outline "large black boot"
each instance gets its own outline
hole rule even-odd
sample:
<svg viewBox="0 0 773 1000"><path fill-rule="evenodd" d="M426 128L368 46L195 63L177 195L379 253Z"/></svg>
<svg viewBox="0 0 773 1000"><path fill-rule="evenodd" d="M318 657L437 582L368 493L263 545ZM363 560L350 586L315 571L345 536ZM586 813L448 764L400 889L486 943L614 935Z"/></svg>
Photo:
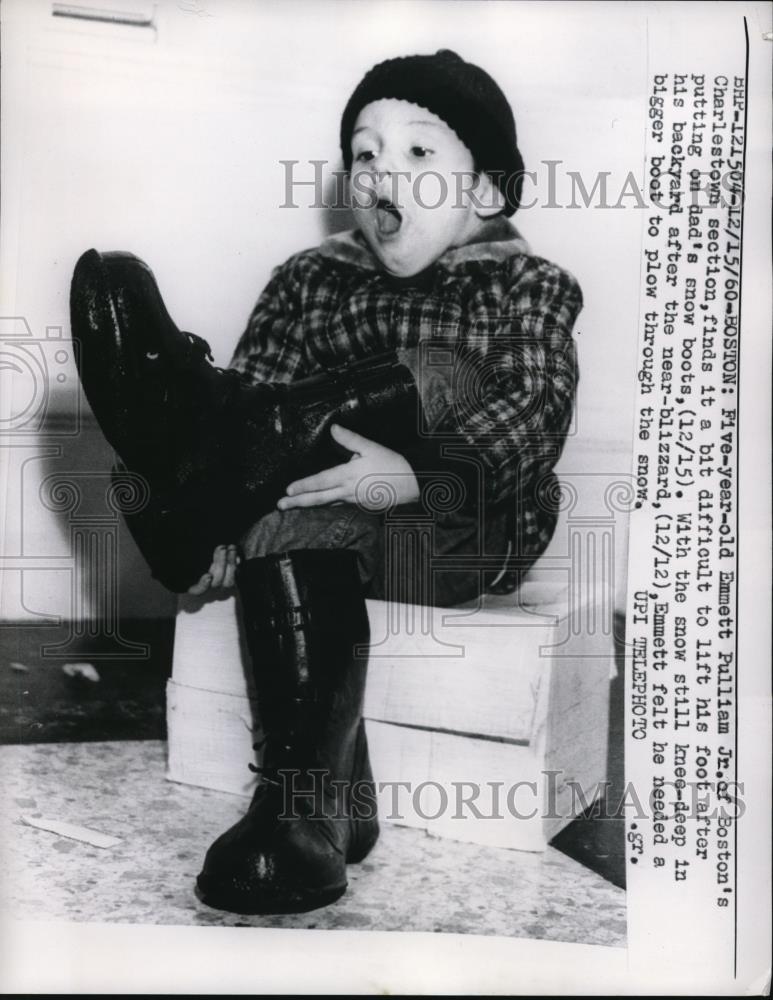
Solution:
<svg viewBox="0 0 773 1000"><path fill-rule="evenodd" d="M238 583L264 738L260 783L245 817L210 846L198 882L199 895L210 906L242 913L301 912L325 905L342 895L347 885L346 864L363 859L379 837L375 793L361 714L367 666L367 650L355 656L355 647L365 647L369 640L368 620L354 551L305 550L246 561L239 570Z"/></svg>
<svg viewBox="0 0 773 1000"><path fill-rule="evenodd" d="M422 413L413 377L393 352L288 384L251 385L237 373L214 367L206 341L178 330L167 311L151 271L144 262L129 253L101 253L90 249L78 260L71 285L71 321L73 337L78 341L78 367L84 391L105 435L127 469L146 478L150 500L144 508L124 516L154 575L172 591L185 591L208 569L215 546L236 541L247 527L273 508L290 482L344 461L349 455L330 438L330 425L336 421L394 450L403 451L416 440Z"/></svg>

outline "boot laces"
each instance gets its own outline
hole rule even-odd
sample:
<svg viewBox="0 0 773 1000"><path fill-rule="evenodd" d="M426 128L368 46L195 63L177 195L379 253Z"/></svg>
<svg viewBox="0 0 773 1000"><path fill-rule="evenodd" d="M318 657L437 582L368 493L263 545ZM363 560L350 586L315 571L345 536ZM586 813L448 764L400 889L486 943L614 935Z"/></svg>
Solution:
<svg viewBox="0 0 773 1000"><path fill-rule="evenodd" d="M233 392L237 391L239 386L250 383L243 374L231 368L225 368L215 364L213 355L209 343L203 338L187 331L182 331L188 342L188 353L185 361L193 360L196 364L207 361L211 369L223 377L219 380L223 396L223 401L230 399Z"/></svg>
<svg viewBox="0 0 773 1000"><path fill-rule="evenodd" d="M214 360L209 343L203 338L187 331L182 331L188 340L189 348L190 352L196 360L202 360L207 359L214 365Z"/></svg>
<svg viewBox="0 0 773 1000"><path fill-rule="evenodd" d="M315 703L314 698L294 698L296 712L295 716L281 732L265 737L253 744L253 750L261 750L270 742L272 763L260 765L248 764L249 769L260 777L260 785L286 791L286 784L281 778L289 773L299 774L320 768L320 762L312 740L299 743L298 736L309 732L311 710ZM299 817L314 821L324 819L318 812L316 776L311 794L301 794L293 796L293 806ZM327 822L316 822L315 827L337 853L342 853L342 847L332 825ZM323 774L321 791L323 801L327 796Z"/></svg>
<svg viewBox="0 0 773 1000"><path fill-rule="evenodd" d="M224 368L215 364L213 355L209 343L203 338L187 331L182 331L188 340L189 354L197 362L204 360L208 361L213 369L223 374L230 375L239 375L232 369L228 368Z"/></svg>
<svg viewBox="0 0 773 1000"><path fill-rule="evenodd" d="M271 766L257 765L249 761L248 766L250 771L258 775L264 784L269 784L280 789L283 785L278 779L279 772L284 769L277 764L269 765ZM253 750L259 751L267 744L267 737L264 738L253 744ZM292 750L291 744L282 744L280 749L289 754Z"/></svg>
<svg viewBox="0 0 773 1000"><path fill-rule="evenodd" d="M270 743L272 763L260 765L248 764L249 769L260 776L265 783L281 788L280 772L309 770L316 762L316 753L312 746L305 746L302 751L298 743L298 735L309 731L311 710L315 703L313 698L294 698L294 716L272 736ZM269 737L265 736L253 745L253 750L260 751L269 741Z"/></svg>

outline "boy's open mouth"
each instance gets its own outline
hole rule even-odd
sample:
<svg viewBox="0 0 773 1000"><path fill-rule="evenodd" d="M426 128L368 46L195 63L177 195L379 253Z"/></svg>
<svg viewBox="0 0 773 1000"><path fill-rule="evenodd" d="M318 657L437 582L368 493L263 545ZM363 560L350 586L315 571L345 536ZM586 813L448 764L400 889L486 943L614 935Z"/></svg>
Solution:
<svg viewBox="0 0 773 1000"><path fill-rule="evenodd" d="M376 222L378 231L380 235L385 236L392 235L398 231L402 222L402 217L400 212L392 202L386 199L379 198L376 207Z"/></svg>

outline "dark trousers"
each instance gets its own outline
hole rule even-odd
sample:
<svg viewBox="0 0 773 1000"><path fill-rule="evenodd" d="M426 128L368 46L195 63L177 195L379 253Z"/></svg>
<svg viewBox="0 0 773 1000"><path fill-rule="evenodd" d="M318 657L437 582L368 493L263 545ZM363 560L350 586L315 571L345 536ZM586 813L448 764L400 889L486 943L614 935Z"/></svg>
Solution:
<svg viewBox="0 0 773 1000"><path fill-rule="evenodd" d="M395 507L386 514L372 513L350 504L274 511L261 518L241 539L244 558L264 556L294 549L345 548L358 552L360 573L369 597L428 606L450 606L474 599L499 575L507 555L508 523L505 511L488 509L484 513L432 508L428 492L422 502ZM452 372L423 364L418 348L401 350L398 355L414 376L422 404L426 428L432 432L456 404ZM445 468L441 462L437 472L458 475L470 465L456 462Z"/></svg>
<svg viewBox="0 0 773 1000"><path fill-rule="evenodd" d="M350 504L273 511L256 522L241 540L243 558L260 557L296 549L350 549L357 552L360 575L368 597L428 606L451 606L476 598L498 574L507 548L505 515L496 512L483 518L459 512L434 517L418 503L397 507L386 514L370 512Z"/></svg>

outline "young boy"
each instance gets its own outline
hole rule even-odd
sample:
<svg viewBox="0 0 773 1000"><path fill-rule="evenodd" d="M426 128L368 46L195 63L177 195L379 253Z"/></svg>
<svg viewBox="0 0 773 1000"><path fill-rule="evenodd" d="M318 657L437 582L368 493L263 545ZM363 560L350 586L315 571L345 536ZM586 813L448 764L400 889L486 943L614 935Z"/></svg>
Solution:
<svg viewBox="0 0 773 1000"><path fill-rule="evenodd" d="M506 572L516 584L548 544L556 523L554 466L571 420L577 374L571 331L583 300L573 277L532 254L509 221L519 204L523 170L512 111L501 89L486 72L445 49L435 54L389 59L369 71L347 102L341 125L341 146L358 230L331 238L276 268L233 355L231 376L220 372L215 404L210 402L211 373L161 336L142 357L145 366L166 360L158 397L144 409L164 421L171 387L204 378L208 389L194 397L214 414L222 445L201 453L196 432L178 420L169 436L167 454L191 453L220 491L217 548L189 591L198 594L238 583L265 739L261 784L246 816L210 848L197 886L209 904L242 912L296 911L326 904L346 890L345 864L365 857L378 836L374 792L361 713L368 635L364 596L446 606L476 597ZM166 491L165 522L204 524L212 491L187 478L185 491ZM239 491L257 466L270 466L280 487L274 509L242 497L238 517L228 515L229 484ZM305 475L293 475L292 453L311 452L323 433L337 445ZM163 542L159 521L134 529L152 565ZM281 386L289 386L269 421L244 418ZM139 450L116 430L113 440L124 461L140 466ZM157 495L165 490L149 463L143 469ZM95 377L81 370L87 394L96 396ZM395 362L372 365L394 351Z"/></svg>
<svg viewBox="0 0 773 1000"><path fill-rule="evenodd" d="M324 505L341 501L372 507L356 486L370 475L392 484L391 503L408 505L420 497L416 472L448 470L466 486L468 518L435 512L436 529L454 530L454 550L467 541L478 555L481 498L492 543L491 575L509 539L522 573L547 546L555 525L549 479L542 483L544 500L522 497L514 526L516 480L544 478L559 456L571 415L576 377L571 330L582 303L579 287L569 274L531 254L507 219L517 208L523 172L511 109L493 79L447 50L435 55L390 59L369 72L347 103L341 126L341 150L350 175L357 232L327 239L319 248L296 255L274 272L234 353L231 366L256 382L291 381L319 369L396 348L417 381L434 440L461 442L465 461L443 460L427 440L402 457L335 425L332 436L355 456L352 461L289 485L279 512L315 508L315 519L274 515L247 537L246 555L255 554L275 529L311 532L344 516ZM432 602L443 605L468 599L483 588L474 567L472 573L438 576ZM233 581L237 548L219 550L194 592ZM384 584L368 562L362 569L379 597ZM455 356L433 365L432 349L451 346ZM379 522L347 512L364 524Z"/></svg>

